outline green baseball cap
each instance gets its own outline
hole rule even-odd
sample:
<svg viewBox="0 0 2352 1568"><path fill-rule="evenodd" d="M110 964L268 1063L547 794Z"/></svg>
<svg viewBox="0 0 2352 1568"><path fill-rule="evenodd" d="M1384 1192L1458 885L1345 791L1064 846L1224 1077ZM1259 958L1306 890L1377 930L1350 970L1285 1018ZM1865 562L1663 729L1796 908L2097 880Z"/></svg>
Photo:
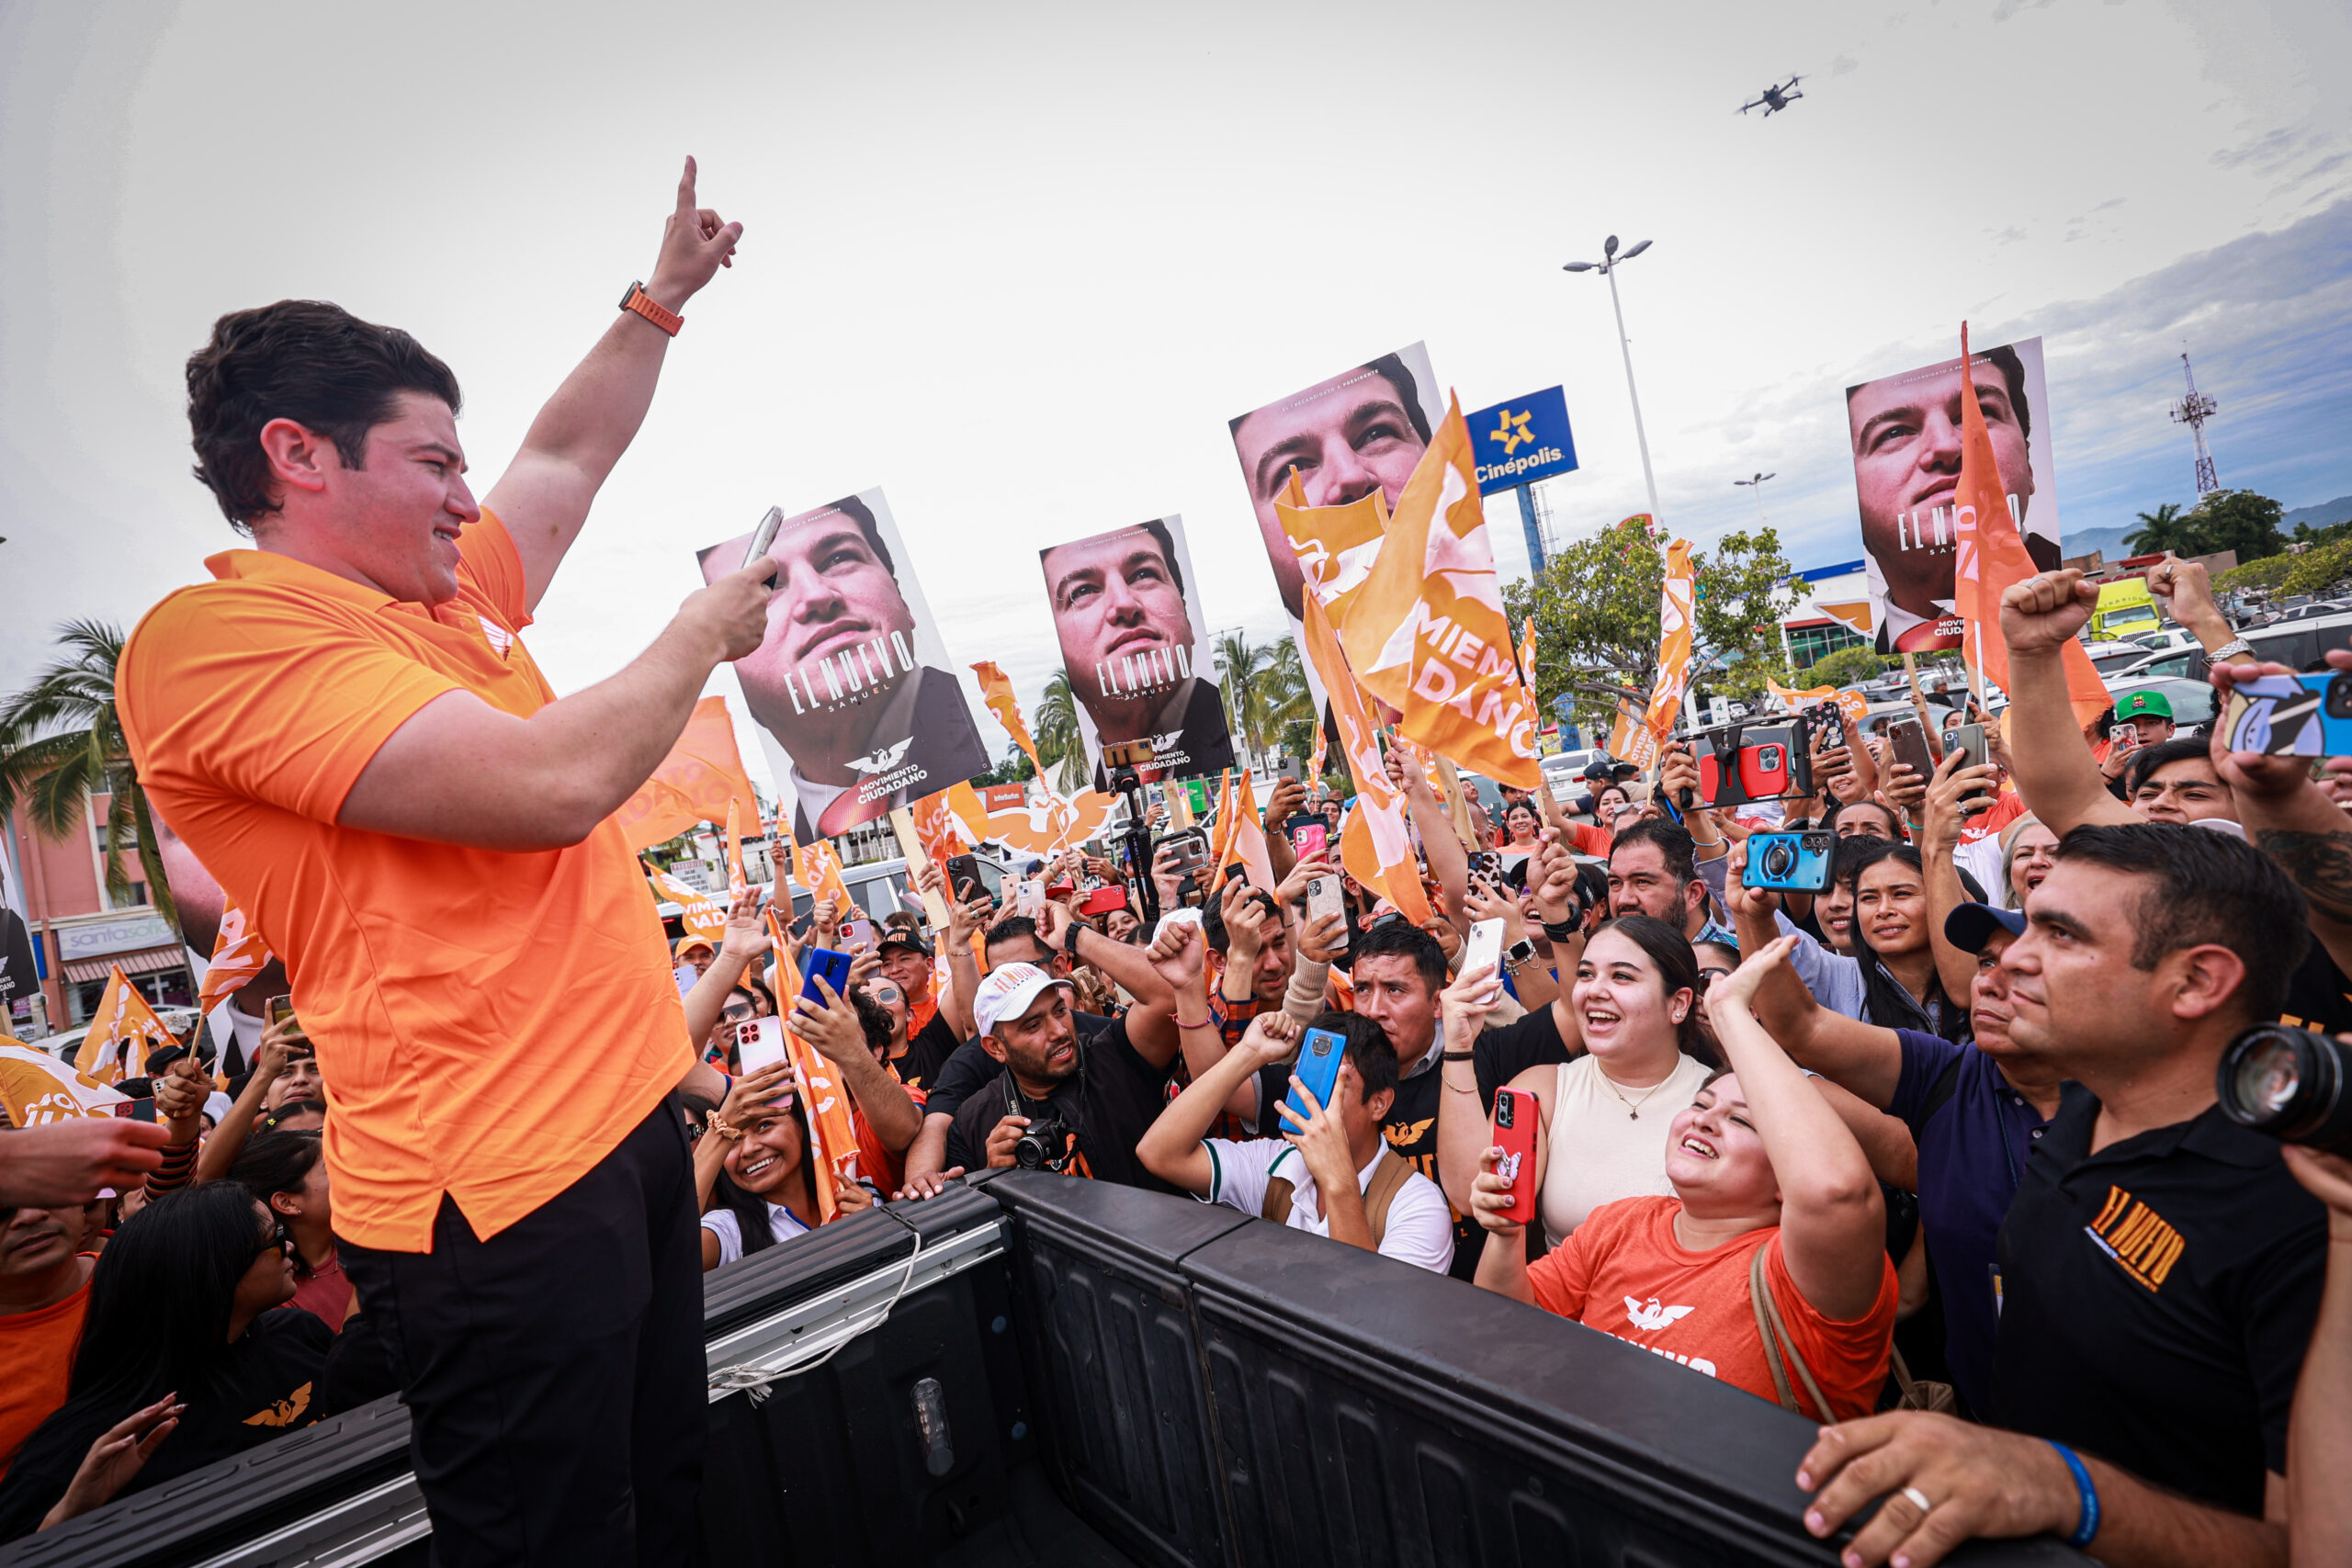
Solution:
<svg viewBox="0 0 2352 1568"><path fill-rule="evenodd" d="M2131 694L2120 702L2114 711L2114 718L2119 721L2135 718L2142 716L2152 716L2171 722L2175 716L2168 699L2158 691L2138 691Z"/></svg>

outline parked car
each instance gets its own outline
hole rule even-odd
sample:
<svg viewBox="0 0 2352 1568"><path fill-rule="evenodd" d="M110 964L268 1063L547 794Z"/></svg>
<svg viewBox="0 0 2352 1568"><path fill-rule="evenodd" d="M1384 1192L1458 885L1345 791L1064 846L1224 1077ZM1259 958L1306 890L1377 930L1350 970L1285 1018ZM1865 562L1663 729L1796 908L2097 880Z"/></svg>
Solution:
<svg viewBox="0 0 2352 1568"><path fill-rule="evenodd" d="M2195 678L2195 667L2201 661L2201 649L2192 641L2189 647L2153 654L2115 672L2116 681L2149 680L2162 678Z"/></svg>
<svg viewBox="0 0 2352 1568"><path fill-rule="evenodd" d="M2206 681L2178 678L2131 679L2117 678L2107 681L2108 691L2119 703L2133 692L2147 691L2159 694L2171 705L2175 724L2184 732L2211 724L2218 709L2218 698L2214 688Z"/></svg>

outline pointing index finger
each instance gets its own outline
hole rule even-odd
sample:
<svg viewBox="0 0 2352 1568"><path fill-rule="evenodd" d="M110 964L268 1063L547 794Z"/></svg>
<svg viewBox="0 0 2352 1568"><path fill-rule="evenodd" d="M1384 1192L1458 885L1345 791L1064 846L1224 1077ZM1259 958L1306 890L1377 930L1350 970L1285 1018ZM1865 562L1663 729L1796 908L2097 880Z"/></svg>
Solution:
<svg viewBox="0 0 2352 1568"><path fill-rule="evenodd" d="M695 161L692 155L687 155L677 191L676 212L681 215L691 217L696 212L695 191L696 167Z"/></svg>

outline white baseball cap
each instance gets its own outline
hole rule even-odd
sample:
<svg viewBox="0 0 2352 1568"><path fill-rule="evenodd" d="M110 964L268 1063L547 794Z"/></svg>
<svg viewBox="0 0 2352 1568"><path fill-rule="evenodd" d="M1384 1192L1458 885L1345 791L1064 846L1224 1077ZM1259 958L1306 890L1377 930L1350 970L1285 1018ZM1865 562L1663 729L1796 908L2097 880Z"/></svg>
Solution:
<svg viewBox="0 0 2352 1568"><path fill-rule="evenodd" d="M1069 981L1057 978L1037 964L1015 962L990 971L979 983L973 1006L978 1034L991 1035L1000 1021L1020 1018L1048 987L1057 987L1075 991Z"/></svg>

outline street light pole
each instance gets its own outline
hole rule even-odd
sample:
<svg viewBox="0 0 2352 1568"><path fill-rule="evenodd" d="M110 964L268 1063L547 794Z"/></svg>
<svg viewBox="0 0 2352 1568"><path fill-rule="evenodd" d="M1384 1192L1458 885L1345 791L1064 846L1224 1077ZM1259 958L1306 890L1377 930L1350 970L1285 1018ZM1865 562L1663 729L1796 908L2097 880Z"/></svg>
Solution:
<svg viewBox="0 0 2352 1568"><path fill-rule="evenodd" d="M1750 479L1733 481L1736 487L1753 488L1758 510L1759 525L1770 526L1761 502L1761 486L1763 482L1776 477L1776 473L1758 472Z"/></svg>
<svg viewBox="0 0 2352 1568"><path fill-rule="evenodd" d="M1609 235L1603 246L1604 260L1598 264L1577 262L1565 265L1563 270L1577 272L1598 270L1608 278L1626 376L1653 525L1662 526L1656 486L1630 355L1630 340L1626 333L1615 276L1616 267L1645 251L1651 243L1646 240L1635 243L1620 255L1618 236Z"/></svg>

